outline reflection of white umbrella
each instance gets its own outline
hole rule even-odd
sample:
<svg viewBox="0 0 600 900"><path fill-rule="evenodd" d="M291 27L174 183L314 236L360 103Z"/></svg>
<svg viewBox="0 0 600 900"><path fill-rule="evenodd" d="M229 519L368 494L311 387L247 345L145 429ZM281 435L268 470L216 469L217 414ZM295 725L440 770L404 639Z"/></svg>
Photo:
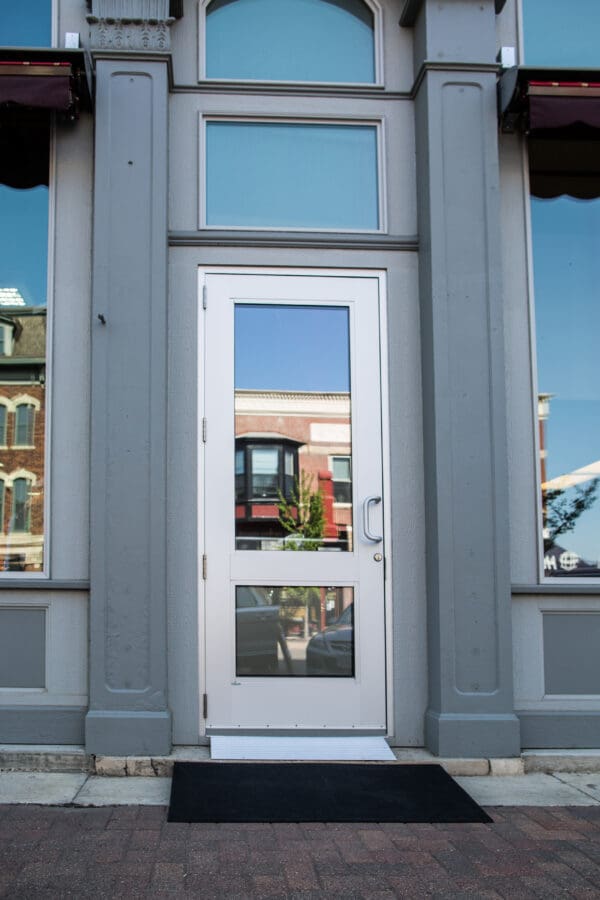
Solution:
<svg viewBox="0 0 600 900"><path fill-rule="evenodd" d="M543 483L542 490L563 490L586 482L593 479L600 477L600 459L572 472L564 475L559 476Z"/></svg>

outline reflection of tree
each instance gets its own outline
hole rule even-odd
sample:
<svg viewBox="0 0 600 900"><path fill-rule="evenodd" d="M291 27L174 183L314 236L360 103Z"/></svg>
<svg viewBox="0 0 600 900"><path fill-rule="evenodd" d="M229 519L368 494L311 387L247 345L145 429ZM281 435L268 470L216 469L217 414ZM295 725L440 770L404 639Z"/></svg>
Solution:
<svg viewBox="0 0 600 900"><path fill-rule="evenodd" d="M292 550L317 550L322 546L325 527L325 517L323 497L321 490L313 491L313 476L302 471L300 479L294 478L294 485L288 501L279 491L279 501L278 506L279 522L290 537L284 540L283 549Z"/></svg>
<svg viewBox="0 0 600 900"><path fill-rule="evenodd" d="M573 530L580 515L592 507L596 500L598 479L594 479L591 483L584 487L575 487L568 493L562 489L543 489L544 531L544 547L547 551L556 541L559 536Z"/></svg>
<svg viewBox="0 0 600 900"><path fill-rule="evenodd" d="M319 630L321 606L320 598L321 588L306 586L288 586L282 594L280 601L280 620L285 635L291 635L296 630L305 637L309 637L312 632Z"/></svg>

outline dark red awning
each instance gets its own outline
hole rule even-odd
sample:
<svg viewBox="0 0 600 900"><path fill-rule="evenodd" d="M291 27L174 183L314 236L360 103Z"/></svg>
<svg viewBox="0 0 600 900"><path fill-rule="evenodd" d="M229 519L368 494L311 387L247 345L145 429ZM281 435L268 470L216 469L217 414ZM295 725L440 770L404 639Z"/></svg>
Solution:
<svg viewBox="0 0 600 900"><path fill-rule="evenodd" d="M565 129L577 126L585 126L591 128L600 128L600 85L596 83L572 82L547 82L529 81L527 91L529 102L529 131L535 131L553 129Z"/></svg>
<svg viewBox="0 0 600 900"><path fill-rule="evenodd" d="M91 110L91 73L84 50L0 48L0 183L16 188L28 188L48 183L50 125L53 118L62 122L72 122L77 119L81 109Z"/></svg>
<svg viewBox="0 0 600 900"><path fill-rule="evenodd" d="M22 61L0 61L0 104L14 104L25 107L49 109L66 113L73 104L74 100L71 90L72 66L67 62L56 62L51 64Z"/></svg>
<svg viewBox="0 0 600 900"><path fill-rule="evenodd" d="M523 131L529 134L559 131L563 133L600 129L600 70L540 69L525 67L516 67L503 72L499 82L499 113L503 132Z"/></svg>

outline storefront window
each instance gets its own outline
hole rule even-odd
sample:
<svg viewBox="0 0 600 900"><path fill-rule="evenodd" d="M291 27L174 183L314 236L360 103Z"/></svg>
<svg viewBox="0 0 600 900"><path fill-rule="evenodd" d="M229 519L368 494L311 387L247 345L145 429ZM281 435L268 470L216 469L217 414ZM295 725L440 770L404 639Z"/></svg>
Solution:
<svg viewBox="0 0 600 900"><path fill-rule="evenodd" d="M567 184L573 190L573 179L568 175L565 183L555 173L553 195L548 197L551 180L546 173L539 183L544 195L531 197L531 214L537 347L538 420L540 453L541 511L544 552L544 575L551 577L600 575L600 372L597 341L600 324L600 196L572 196L567 193ZM580 194L588 193L585 179L580 178ZM535 171L531 179L533 193L539 187Z"/></svg>
<svg viewBox="0 0 600 900"><path fill-rule="evenodd" d="M0 356L0 438L0 463L4 491L0 532L0 571L40 573L44 565L44 480L46 393L46 316L47 292L48 189L44 184L24 191L0 184L0 324L3 334Z"/></svg>

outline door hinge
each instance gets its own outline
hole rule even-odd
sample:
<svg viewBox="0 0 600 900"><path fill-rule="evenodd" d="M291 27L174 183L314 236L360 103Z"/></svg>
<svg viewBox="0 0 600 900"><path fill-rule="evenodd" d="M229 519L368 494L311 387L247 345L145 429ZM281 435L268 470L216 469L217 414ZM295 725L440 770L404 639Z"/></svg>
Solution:
<svg viewBox="0 0 600 900"><path fill-rule="evenodd" d="M206 443L207 437L207 422L206 417L203 417L202 422L202 441Z"/></svg>
<svg viewBox="0 0 600 900"><path fill-rule="evenodd" d="M203 718L206 719L208 718L208 698L206 693L204 693L203 696Z"/></svg>
<svg viewBox="0 0 600 900"><path fill-rule="evenodd" d="M206 580L207 576L207 555L203 553L202 560L202 576L203 580Z"/></svg>
<svg viewBox="0 0 600 900"><path fill-rule="evenodd" d="M202 306L205 311L207 308L207 287L205 283L202 288Z"/></svg>

